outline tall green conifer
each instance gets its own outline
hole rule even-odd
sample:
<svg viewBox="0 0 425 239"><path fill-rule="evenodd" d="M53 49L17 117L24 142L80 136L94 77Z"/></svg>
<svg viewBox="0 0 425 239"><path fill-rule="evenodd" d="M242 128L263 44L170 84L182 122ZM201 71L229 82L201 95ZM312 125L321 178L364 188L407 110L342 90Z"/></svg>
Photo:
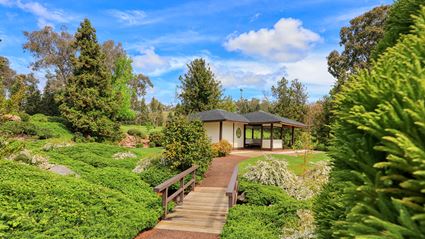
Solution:
<svg viewBox="0 0 425 239"><path fill-rule="evenodd" d="M72 125L74 130L81 133L87 137L93 137L98 140L114 138L119 130L119 125L113 120L116 120L117 105L114 96L111 80L111 74L108 70L105 64L105 56L97 42L95 30L88 19L84 19L76 33L74 45L77 54L71 58L74 69L73 75L69 80L62 96L60 108L62 114Z"/></svg>

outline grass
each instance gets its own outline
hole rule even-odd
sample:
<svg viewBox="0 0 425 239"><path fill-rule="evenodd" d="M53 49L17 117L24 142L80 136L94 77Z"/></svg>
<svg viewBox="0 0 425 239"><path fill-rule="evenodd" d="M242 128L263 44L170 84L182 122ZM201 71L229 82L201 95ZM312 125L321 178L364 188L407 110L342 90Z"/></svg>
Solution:
<svg viewBox="0 0 425 239"><path fill-rule="evenodd" d="M147 126L141 125L121 125L121 131L125 133L130 129L137 129L143 132L148 135L149 133L153 132L157 132L162 130L162 127L155 127L150 129L149 130Z"/></svg>
<svg viewBox="0 0 425 239"><path fill-rule="evenodd" d="M273 157L277 159L287 160L289 165L289 167L295 174L299 175L303 173L304 169L309 169L307 168L311 167L311 163L315 163L324 160L330 161L330 157L324 152L318 152L320 153L316 153L308 155L307 158L308 163L305 168L304 161L304 156L303 154L294 156L292 155L278 154L274 154ZM265 156L261 156L257 157L254 157L241 162L239 165L239 171L240 175L242 175L246 173L248 169L248 167L253 165L257 163L258 161L266 159L265 158Z"/></svg>

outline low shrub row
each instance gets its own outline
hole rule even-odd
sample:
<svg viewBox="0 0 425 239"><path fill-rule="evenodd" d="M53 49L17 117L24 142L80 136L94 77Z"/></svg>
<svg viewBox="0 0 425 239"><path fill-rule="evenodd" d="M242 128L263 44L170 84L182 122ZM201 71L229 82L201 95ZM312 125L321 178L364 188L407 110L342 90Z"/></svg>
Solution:
<svg viewBox="0 0 425 239"><path fill-rule="evenodd" d="M221 140L217 143L213 143L211 147L212 147L212 153L213 157L222 157L226 156L230 154L232 149L232 145L226 140Z"/></svg>

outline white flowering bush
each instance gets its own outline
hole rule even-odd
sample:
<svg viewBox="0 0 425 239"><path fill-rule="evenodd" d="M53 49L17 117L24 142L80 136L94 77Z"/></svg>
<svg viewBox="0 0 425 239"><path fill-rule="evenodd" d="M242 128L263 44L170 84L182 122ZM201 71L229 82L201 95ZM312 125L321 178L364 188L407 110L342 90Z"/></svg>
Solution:
<svg viewBox="0 0 425 239"><path fill-rule="evenodd" d="M329 175L331 167L326 161L321 161L315 164L311 169L307 170L303 176L298 176L288 168L288 161L276 159L269 155L265 155L266 159L260 161L255 165L248 168L248 172L243 175L246 180L267 185L272 185L281 187L284 190L290 195L298 200L304 200L312 198L315 195L320 192L321 188L328 182Z"/></svg>
<svg viewBox="0 0 425 239"><path fill-rule="evenodd" d="M297 211L298 221L295 227L284 227L282 231L282 239L311 239L315 238L315 229L314 216L312 211L307 209L300 209L298 210Z"/></svg>

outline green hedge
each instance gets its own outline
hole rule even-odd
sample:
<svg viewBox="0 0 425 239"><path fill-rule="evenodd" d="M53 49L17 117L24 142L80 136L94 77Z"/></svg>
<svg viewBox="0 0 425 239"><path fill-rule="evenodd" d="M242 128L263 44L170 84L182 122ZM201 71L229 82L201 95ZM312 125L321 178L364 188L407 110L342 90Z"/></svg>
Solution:
<svg viewBox="0 0 425 239"><path fill-rule="evenodd" d="M227 220L221 235L221 239L279 239L281 235L283 227L294 225L298 219L296 212L299 209L309 207L308 203L295 200L278 187L274 186L269 186L243 181L241 181L239 191L245 195L245 200L230 209Z"/></svg>
<svg viewBox="0 0 425 239"><path fill-rule="evenodd" d="M149 207L132 199L117 191L73 177L64 177L40 170L34 167L1 160L0 166L0 237L15 239L30 238L132 238L144 229L153 227L156 223L160 213L157 207Z"/></svg>

